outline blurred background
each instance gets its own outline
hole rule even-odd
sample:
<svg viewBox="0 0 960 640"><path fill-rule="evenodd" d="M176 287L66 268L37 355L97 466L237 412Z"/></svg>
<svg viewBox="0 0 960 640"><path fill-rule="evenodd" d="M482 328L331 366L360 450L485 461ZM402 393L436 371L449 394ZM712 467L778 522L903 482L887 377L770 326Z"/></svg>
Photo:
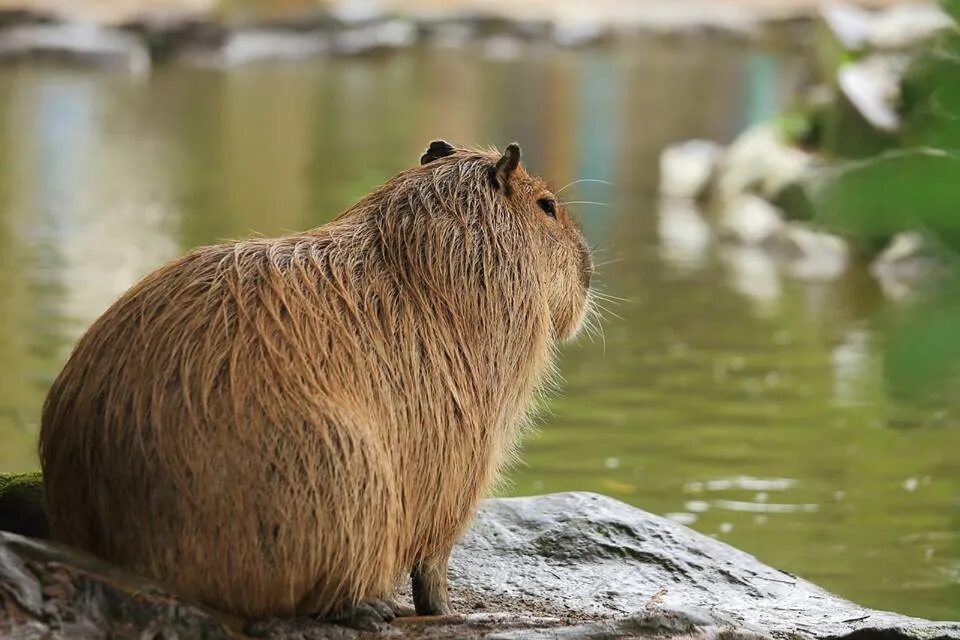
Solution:
<svg viewBox="0 0 960 640"><path fill-rule="evenodd" d="M608 294L602 334L564 348L560 365L565 382L503 490L512 495L583 489L602 492L693 527L865 605L932 618L960 620L960 302L956 258L960 240L960 53L957 4L874 2L826 6L813 0L415 1L322 3L297 0L0 0L0 473L35 470L40 411L45 393L79 335L118 295L151 269L195 246L258 234L275 235L323 224L392 174L415 164L430 139L443 137L460 146L522 144L525 163L560 189L596 251L600 290Z"/></svg>

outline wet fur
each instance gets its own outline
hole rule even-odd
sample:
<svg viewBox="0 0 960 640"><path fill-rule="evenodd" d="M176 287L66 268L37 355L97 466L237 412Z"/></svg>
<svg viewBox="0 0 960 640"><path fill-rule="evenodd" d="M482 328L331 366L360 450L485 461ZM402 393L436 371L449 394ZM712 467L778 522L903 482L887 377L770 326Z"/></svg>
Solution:
<svg viewBox="0 0 960 640"><path fill-rule="evenodd" d="M536 394L549 375L555 343L577 331L588 303L589 259L576 226L565 212L550 220L535 204L547 187L521 167L512 175L509 195L490 183L499 152L459 150L397 175L328 225L284 238L250 240L201 248L155 271L121 297L86 331L51 389L44 408L40 445L46 496L54 537L163 582L220 609L248 616L327 613L344 603L391 595L399 578L419 562L447 555L511 452Z"/></svg>

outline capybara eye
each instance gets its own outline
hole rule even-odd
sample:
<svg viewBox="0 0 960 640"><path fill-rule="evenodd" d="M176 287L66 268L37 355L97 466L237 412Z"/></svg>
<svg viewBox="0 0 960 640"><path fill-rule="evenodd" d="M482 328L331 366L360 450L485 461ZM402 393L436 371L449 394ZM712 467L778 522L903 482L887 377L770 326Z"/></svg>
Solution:
<svg viewBox="0 0 960 640"><path fill-rule="evenodd" d="M547 215L552 218L556 218L556 205L555 201L551 198L542 198L537 201L537 203L544 212Z"/></svg>

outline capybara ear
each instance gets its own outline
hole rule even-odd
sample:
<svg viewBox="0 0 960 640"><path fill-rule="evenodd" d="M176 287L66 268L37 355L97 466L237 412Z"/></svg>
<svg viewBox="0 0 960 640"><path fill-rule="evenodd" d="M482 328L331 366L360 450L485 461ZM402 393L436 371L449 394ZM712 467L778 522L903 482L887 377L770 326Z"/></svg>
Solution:
<svg viewBox="0 0 960 640"><path fill-rule="evenodd" d="M420 164L423 165L440 158L446 157L454 153L455 149L454 147L444 140L439 139L431 142L427 150L420 158Z"/></svg>
<svg viewBox="0 0 960 640"><path fill-rule="evenodd" d="M515 142L508 144L502 156L495 165L492 175L494 184L496 188L506 194L510 193L510 179L517 168L519 164L521 152L519 144Z"/></svg>

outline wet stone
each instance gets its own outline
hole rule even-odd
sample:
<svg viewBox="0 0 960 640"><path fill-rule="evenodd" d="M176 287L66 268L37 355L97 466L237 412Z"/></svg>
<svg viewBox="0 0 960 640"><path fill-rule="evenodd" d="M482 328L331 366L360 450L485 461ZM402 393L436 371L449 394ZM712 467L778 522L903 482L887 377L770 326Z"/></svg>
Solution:
<svg viewBox="0 0 960 640"><path fill-rule="evenodd" d="M82 553L53 544L0 532L0 637L25 638L238 638L257 637L284 640L323 638L496 638L518 640L545 638L724 638L728 640L757 640L761 638L811 638L960 639L960 623L932 622L863 608L790 574L766 566L752 556L676 523L595 493L564 493L533 497L487 500L451 558L452 599L459 616L399 618L379 632L360 631L305 618L256 622L238 620L183 600L161 587ZM401 604L409 604L409 588L399 594Z"/></svg>
<svg viewBox="0 0 960 640"><path fill-rule="evenodd" d="M122 30L90 24L33 24L11 27L0 31L0 61L13 61L47 59L65 63L125 70L139 75L150 70L151 63L150 53L141 39Z"/></svg>

